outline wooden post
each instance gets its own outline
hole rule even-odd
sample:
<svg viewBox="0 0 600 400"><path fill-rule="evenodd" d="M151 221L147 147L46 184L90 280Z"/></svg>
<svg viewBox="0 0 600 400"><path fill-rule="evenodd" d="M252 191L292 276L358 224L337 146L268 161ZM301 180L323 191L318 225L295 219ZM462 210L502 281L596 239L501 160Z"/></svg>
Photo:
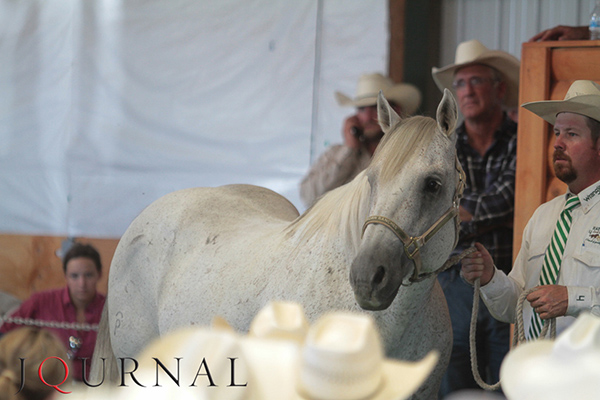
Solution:
<svg viewBox="0 0 600 400"><path fill-rule="evenodd" d="M405 12L406 14L405 0L388 0L389 14L389 30L390 34L388 74L391 79L395 82L402 82L404 79L404 70L405 34L404 30L405 26Z"/></svg>

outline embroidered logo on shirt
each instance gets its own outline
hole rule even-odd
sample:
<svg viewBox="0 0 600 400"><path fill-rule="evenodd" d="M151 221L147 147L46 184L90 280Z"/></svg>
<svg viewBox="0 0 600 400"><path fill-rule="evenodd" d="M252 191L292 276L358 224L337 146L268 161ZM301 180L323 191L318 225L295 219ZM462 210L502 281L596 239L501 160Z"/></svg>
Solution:
<svg viewBox="0 0 600 400"><path fill-rule="evenodd" d="M585 242L589 242L593 244L600 245L600 227L596 226L593 226L588 232L588 234L585 240Z"/></svg>
<svg viewBox="0 0 600 400"><path fill-rule="evenodd" d="M600 185L599 185L587 196L582 200L587 201L588 201L597 195L600 194Z"/></svg>
<svg viewBox="0 0 600 400"><path fill-rule="evenodd" d="M585 296L583 295L579 295L576 300L577 301L585 301Z"/></svg>

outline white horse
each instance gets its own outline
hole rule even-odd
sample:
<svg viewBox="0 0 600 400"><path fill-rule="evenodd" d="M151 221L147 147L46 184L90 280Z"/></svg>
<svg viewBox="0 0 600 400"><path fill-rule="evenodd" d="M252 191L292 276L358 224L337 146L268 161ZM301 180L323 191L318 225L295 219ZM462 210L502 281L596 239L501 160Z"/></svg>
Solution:
<svg viewBox="0 0 600 400"><path fill-rule="evenodd" d="M437 123L432 118L417 116L401 120L381 94L378 100L379 120L385 135L369 167L348 184L326 194L301 216L289 201L268 189L247 185L186 189L164 196L145 209L133 222L120 240L110 270L108 297L94 357L134 357L153 339L179 327L193 325L209 325L213 317L222 316L237 330L246 332L253 317L270 299L301 302L310 321L329 310L369 310L377 321L388 356L408 360L421 360L432 348L441 351L440 363L414 398L435 399L441 377L447 366L452 336L446 302L435 275L454 248L458 234L457 205L462 189L459 184L462 171L455 154L456 103L447 90L437 110Z"/></svg>

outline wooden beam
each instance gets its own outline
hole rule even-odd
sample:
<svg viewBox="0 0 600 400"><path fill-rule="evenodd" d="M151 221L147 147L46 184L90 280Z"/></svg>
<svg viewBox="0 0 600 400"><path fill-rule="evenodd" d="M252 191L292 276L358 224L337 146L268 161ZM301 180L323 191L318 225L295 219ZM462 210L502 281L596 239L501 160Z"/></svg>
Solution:
<svg viewBox="0 0 600 400"><path fill-rule="evenodd" d="M513 260L520 249L523 230L530 217L538 206L545 201L546 184L547 138L548 124L540 118L526 110L520 109L519 114L517 149L517 161L515 191L515 206L513 246ZM550 51L544 47L524 46L522 50L522 58L520 74L520 89L519 104L546 99L551 88L547 78L550 74Z"/></svg>
<svg viewBox="0 0 600 400"><path fill-rule="evenodd" d="M389 12L389 30L390 34L389 49L388 76L395 82L402 82L404 79L404 73L405 33L404 29L405 25L406 0L388 0Z"/></svg>

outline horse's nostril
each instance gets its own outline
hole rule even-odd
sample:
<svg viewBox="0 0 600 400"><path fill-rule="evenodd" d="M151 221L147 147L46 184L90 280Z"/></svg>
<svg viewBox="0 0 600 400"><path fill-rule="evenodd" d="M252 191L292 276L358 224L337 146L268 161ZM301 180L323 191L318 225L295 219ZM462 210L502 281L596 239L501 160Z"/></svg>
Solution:
<svg viewBox="0 0 600 400"><path fill-rule="evenodd" d="M380 284L383 280L385 276L385 269L383 266L379 266L378 265L377 270L373 278L373 286L376 286Z"/></svg>

